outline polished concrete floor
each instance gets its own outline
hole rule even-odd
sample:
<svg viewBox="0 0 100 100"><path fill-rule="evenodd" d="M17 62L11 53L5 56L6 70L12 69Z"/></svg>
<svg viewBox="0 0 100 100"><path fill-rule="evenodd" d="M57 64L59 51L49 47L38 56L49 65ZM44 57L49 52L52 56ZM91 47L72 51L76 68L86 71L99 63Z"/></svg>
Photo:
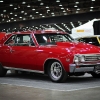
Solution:
<svg viewBox="0 0 100 100"><path fill-rule="evenodd" d="M41 89L32 87L18 86L14 85L0 84L0 100L100 100L100 87L98 87L87 89L83 89L71 91L59 91L55 90Z"/></svg>

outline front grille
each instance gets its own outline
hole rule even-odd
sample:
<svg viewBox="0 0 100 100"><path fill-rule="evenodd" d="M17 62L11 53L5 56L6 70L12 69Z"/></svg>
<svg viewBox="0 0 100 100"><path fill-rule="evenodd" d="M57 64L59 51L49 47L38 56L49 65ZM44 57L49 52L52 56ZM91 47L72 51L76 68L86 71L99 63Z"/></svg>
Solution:
<svg viewBox="0 0 100 100"><path fill-rule="evenodd" d="M96 61L100 61L100 54L91 55L93 54L89 55L85 55L85 61L87 62Z"/></svg>

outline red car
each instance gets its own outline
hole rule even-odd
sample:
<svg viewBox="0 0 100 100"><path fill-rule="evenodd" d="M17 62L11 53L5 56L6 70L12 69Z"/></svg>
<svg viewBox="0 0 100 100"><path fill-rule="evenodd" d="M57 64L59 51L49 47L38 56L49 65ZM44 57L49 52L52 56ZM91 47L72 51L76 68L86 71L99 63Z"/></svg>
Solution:
<svg viewBox="0 0 100 100"><path fill-rule="evenodd" d="M7 34L4 32L0 32L0 40Z"/></svg>
<svg viewBox="0 0 100 100"><path fill-rule="evenodd" d="M2 76L6 75L7 71L8 70L23 71L34 72L43 73L48 75L52 81L57 82L64 82L69 76L74 75L78 76L80 75L84 75L84 73L89 73L94 77L100 77L100 51L98 47L88 44L76 42L70 37L67 33L59 31L55 31L41 30L43 31L37 30L39 31L31 31L21 32L17 32L10 34L6 35L1 41L0 39L0 76Z"/></svg>

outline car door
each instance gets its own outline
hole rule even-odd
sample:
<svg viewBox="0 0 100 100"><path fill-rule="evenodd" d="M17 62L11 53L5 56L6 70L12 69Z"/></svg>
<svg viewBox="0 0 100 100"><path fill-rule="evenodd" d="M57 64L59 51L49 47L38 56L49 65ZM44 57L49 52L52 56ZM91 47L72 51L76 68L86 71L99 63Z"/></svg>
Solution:
<svg viewBox="0 0 100 100"><path fill-rule="evenodd" d="M14 44L10 44L9 47L9 51L8 49L10 58L9 63L10 64L7 63L9 66L10 67L21 69L30 69L37 70L36 64L37 62L36 63L36 58L37 52L36 51L37 47L35 45L33 40L32 39L32 38L30 34L19 34L15 36L15 43Z"/></svg>

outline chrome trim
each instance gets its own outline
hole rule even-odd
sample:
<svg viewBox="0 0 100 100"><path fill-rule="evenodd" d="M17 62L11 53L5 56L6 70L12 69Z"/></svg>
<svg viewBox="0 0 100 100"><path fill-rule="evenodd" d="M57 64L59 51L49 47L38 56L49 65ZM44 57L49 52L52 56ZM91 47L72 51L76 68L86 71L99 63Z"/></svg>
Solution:
<svg viewBox="0 0 100 100"><path fill-rule="evenodd" d="M69 67L69 71L70 73L81 72L88 72L92 71L93 73L94 69L94 66L87 67L89 66L85 67L82 67L76 68L76 64L70 64Z"/></svg>
<svg viewBox="0 0 100 100"><path fill-rule="evenodd" d="M94 67L82 67L81 68L77 68L76 67L75 72L87 72L94 71Z"/></svg>
<svg viewBox="0 0 100 100"><path fill-rule="evenodd" d="M92 64L88 63L86 64L82 63L76 64L78 66L83 66L81 65L85 66L94 65L92 66L100 65L100 63L90 63Z"/></svg>
<svg viewBox="0 0 100 100"><path fill-rule="evenodd" d="M44 74L44 71L41 71L28 69L16 68L4 66L5 70L6 69L12 70L10 69L15 70L23 71L32 72L40 73Z"/></svg>

